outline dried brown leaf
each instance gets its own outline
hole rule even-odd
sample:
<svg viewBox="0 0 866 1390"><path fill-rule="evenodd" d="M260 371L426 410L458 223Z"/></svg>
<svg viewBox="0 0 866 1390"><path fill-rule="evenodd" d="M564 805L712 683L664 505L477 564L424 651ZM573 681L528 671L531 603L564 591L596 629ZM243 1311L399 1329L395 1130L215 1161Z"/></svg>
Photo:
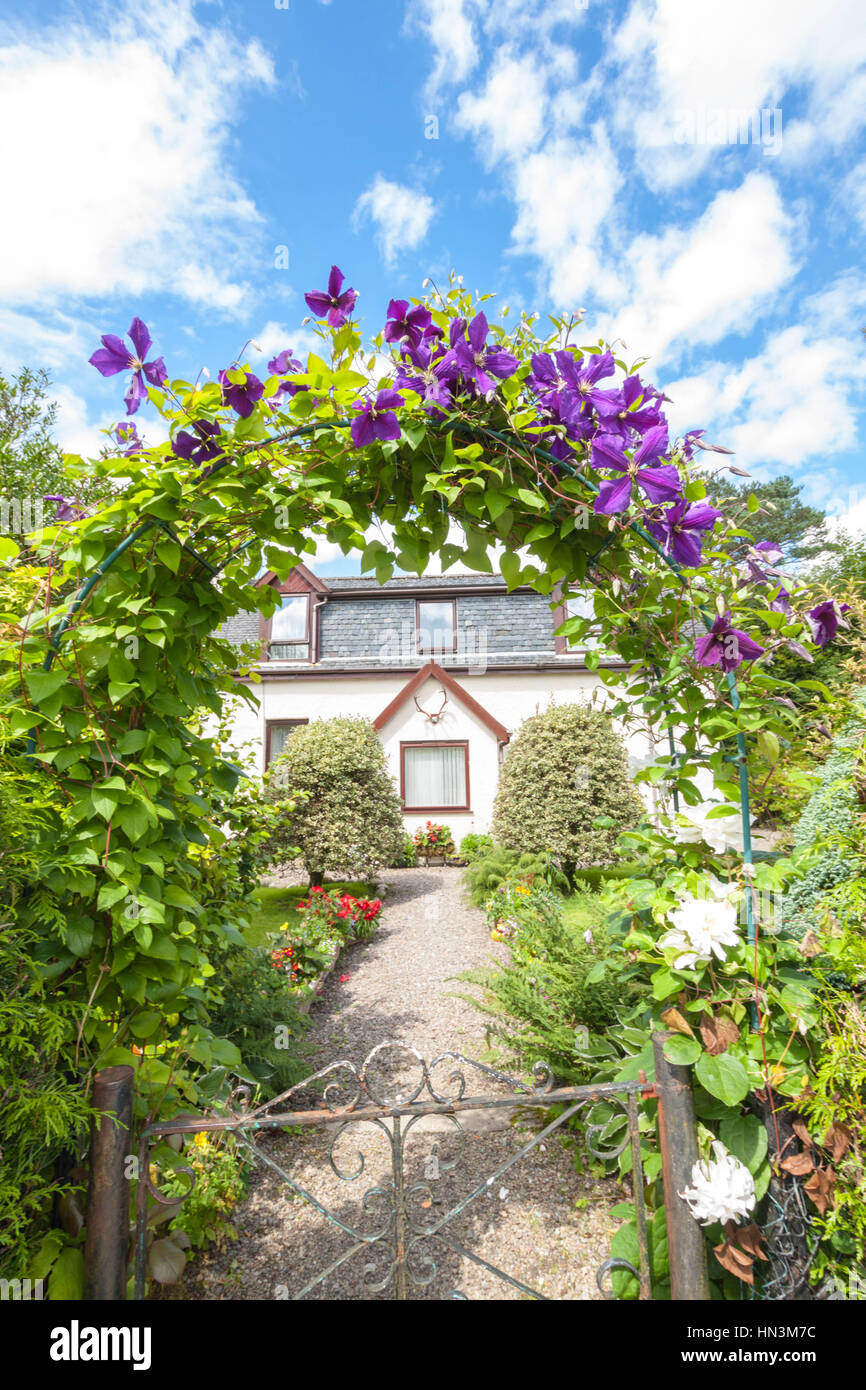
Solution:
<svg viewBox="0 0 866 1390"><path fill-rule="evenodd" d="M781 1162L780 1167L785 1171L795 1176L804 1176L814 1171L814 1163L809 1153L801 1152L789 1156Z"/></svg>
<svg viewBox="0 0 866 1390"><path fill-rule="evenodd" d="M677 1008L673 1007L661 1013L661 1018L666 1027L678 1033L693 1037L695 1036L692 1028L680 1011Z"/></svg>
<svg viewBox="0 0 866 1390"><path fill-rule="evenodd" d="M804 1184L804 1190L812 1200L822 1217L829 1207L833 1205L833 1191L836 1181L836 1175L831 1168L822 1167L816 1170L808 1182Z"/></svg>
<svg viewBox="0 0 866 1390"><path fill-rule="evenodd" d="M800 1140L802 1144L808 1148L813 1147L813 1141L804 1120L798 1117L793 1123L793 1129L795 1134Z"/></svg>
<svg viewBox="0 0 866 1390"><path fill-rule="evenodd" d="M721 1013L715 1016L704 1014L701 1018L699 1026L702 1038L707 1052L714 1056L723 1053L740 1038L739 1029L730 1016Z"/></svg>
<svg viewBox="0 0 866 1390"><path fill-rule="evenodd" d="M720 1265L731 1274L750 1285L754 1284L753 1259L727 1240L714 1247L714 1253Z"/></svg>
<svg viewBox="0 0 866 1390"><path fill-rule="evenodd" d="M813 931L808 930L805 934L800 943L799 949L802 955L808 959L814 958L822 953L822 949L819 939Z"/></svg>
<svg viewBox="0 0 866 1390"><path fill-rule="evenodd" d="M740 1228L736 1231L736 1242L742 1250L757 1258L767 1261L768 1257L764 1253L761 1247L762 1232L755 1222L747 1226Z"/></svg>
<svg viewBox="0 0 866 1390"><path fill-rule="evenodd" d="M829 1153L834 1163L838 1163L853 1142L853 1137L849 1128L842 1123L834 1121L830 1124L823 1138L823 1146Z"/></svg>

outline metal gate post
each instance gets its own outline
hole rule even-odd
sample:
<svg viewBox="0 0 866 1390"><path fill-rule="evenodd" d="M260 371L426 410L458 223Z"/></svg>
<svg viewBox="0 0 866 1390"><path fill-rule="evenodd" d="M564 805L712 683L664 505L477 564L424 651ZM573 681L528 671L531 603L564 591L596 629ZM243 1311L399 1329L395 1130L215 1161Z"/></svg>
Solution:
<svg viewBox="0 0 866 1390"><path fill-rule="evenodd" d="M123 1301L126 1297L128 1243L129 1239L129 1176L125 1166L132 1134L133 1068L125 1065L106 1068L95 1075L92 1104L99 1113L92 1122L88 1205L85 1242L84 1300L92 1301Z"/></svg>
<svg viewBox="0 0 866 1390"><path fill-rule="evenodd" d="M699 1157L690 1068L670 1064L664 1056L664 1041L675 1034L668 1032L655 1032L653 1036L656 1087L659 1105L658 1113L671 1281L671 1297L673 1301L701 1301L710 1299L705 1241L701 1229L686 1203L679 1195L691 1183L693 1166Z"/></svg>

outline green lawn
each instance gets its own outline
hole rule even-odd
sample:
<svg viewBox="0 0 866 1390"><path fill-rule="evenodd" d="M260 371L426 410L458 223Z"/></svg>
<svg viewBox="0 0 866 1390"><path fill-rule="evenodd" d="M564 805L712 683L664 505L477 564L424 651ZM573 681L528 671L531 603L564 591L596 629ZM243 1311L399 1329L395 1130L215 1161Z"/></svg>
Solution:
<svg viewBox="0 0 866 1390"><path fill-rule="evenodd" d="M602 918L599 896L595 893L578 891L563 900L562 911L562 920L570 926L589 928L597 926Z"/></svg>
<svg viewBox="0 0 866 1390"><path fill-rule="evenodd" d="M253 891L253 899L258 906L252 915L251 925L245 934L249 946L265 945L271 933L278 932L287 922L290 929L299 922L298 901L308 898L309 890L305 885L296 885L288 887L261 887ZM372 884L368 882L339 882L327 882L323 885L328 892L349 893L357 897L369 897L372 892Z"/></svg>

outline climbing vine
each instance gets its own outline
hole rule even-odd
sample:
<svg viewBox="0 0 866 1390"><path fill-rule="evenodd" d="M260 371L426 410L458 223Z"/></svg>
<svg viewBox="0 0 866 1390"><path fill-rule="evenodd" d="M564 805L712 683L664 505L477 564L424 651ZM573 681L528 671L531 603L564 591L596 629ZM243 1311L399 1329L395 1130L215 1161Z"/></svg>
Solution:
<svg viewBox="0 0 866 1390"><path fill-rule="evenodd" d="M773 655L789 649L805 657L833 638L844 614L831 600L805 613L802 590L778 568L779 553L749 537L706 500L707 473L696 457L729 467L700 429L672 438L663 393L644 379L644 361L626 361L601 342L582 343L579 318L554 317L546 334L534 316L488 323L485 295L476 300L456 281L422 301L391 300L383 328L365 346L353 315L357 296L334 266L326 289L306 295L322 345L302 363L287 348L272 359L262 381L243 358L193 382L172 378L137 317L126 341L107 333L90 361L105 376L128 374L125 420L106 431L111 449L89 467L110 487L110 502L93 513L64 498L39 550L40 578L20 619L0 631L5 757L18 772L35 767L52 788L37 829L49 867L39 890L17 904L21 925L36 933L40 974L79 1016L73 1067L85 1081L97 1066L135 1064L142 1106L151 1111L184 1092L184 1058L206 1067L231 1066L238 1058L207 1029L206 985L219 944L234 941L243 918L242 895L215 903L207 885L230 832L226 812L242 771L206 731L237 691L234 649L217 635L224 620L244 609L272 613L279 596L254 582L265 565L282 579L325 536L384 583L397 568L422 574L432 556L484 572L500 569L509 587L528 584L546 596L590 588L593 614L569 618L559 630L576 643L592 628L600 637L585 661L612 690L612 713L651 724L662 755L642 776L660 793L658 824L643 840L660 868L634 948L648 955L660 1014L685 1000L714 1021L712 1047L697 1028L684 1029L680 1060L702 1067L702 1083L735 1108L751 1089L793 1098L808 1075L809 1036L818 1019L807 984L778 984L779 949L761 910L784 882L785 868L750 863L747 764L776 768L809 711L794 689L821 700L821 682L790 683L774 674ZM671 938L671 913L706 894L711 881L725 881L742 919L713 954ZM708 773L716 802L709 816L742 818L744 855L723 854L688 829L683 810L705 801ZM149 443L137 413L146 402L161 416L170 439ZM717 1046L727 1015L737 1027Z"/></svg>

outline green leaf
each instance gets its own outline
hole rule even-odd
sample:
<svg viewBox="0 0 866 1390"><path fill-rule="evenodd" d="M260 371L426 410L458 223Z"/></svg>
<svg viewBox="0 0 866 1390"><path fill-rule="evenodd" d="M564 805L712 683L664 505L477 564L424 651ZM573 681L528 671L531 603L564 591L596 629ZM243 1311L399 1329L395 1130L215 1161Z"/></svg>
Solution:
<svg viewBox="0 0 866 1390"><path fill-rule="evenodd" d="M671 995L679 992L683 984L682 979L666 969L660 969L655 971L652 978L653 997L661 1002Z"/></svg>
<svg viewBox="0 0 866 1390"><path fill-rule="evenodd" d="M123 700L126 696L138 688L136 684L120 681L109 681L108 688L109 699L113 703L118 703Z"/></svg>
<svg viewBox="0 0 866 1390"><path fill-rule="evenodd" d="M636 1225L634 1221L623 1224L613 1235L611 1241L611 1257L628 1261L635 1269L639 1268L640 1255ZM611 1272L611 1285L616 1299L635 1300L639 1299L640 1287L638 1281L628 1270L617 1269Z"/></svg>
<svg viewBox="0 0 866 1390"><path fill-rule="evenodd" d="M84 1277L84 1264L83 1253L80 1248L69 1246L62 1251L53 1265L48 1285L48 1299L55 1301L80 1301L83 1295Z"/></svg>
<svg viewBox="0 0 866 1390"><path fill-rule="evenodd" d="M97 901L97 910L104 910L109 909L121 900L128 896L131 890L125 883L107 883L100 889Z"/></svg>
<svg viewBox="0 0 866 1390"><path fill-rule="evenodd" d="M728 1152L745 1164L753 1175L759 1170L767 1154L768 1140L765 1128L754 1115L728 1115L722 1121L720 1127L720 1138Z"/></svg>
<svg viewBox="0 0 866 1390"><path fill-rule="evenodd" d="M600 982L604 977L606 968L604 963L600 962L593 967L587 975L585 981L586 984L594 984Z"/></svg>
<svg viewBox="0 0 866 1390"><path fill-rule="evenodd" d="M664 1055L671 1064L681 1066L692 1066L702 1054L702 1049L700 1044L696 1039L678 1034L665 1040L664 1045Z"/></svg>
<svg viewBox="0 0 866 1390"><path fill-rule="evenodd" d="M38 704L47 699L58 691L66 682L66 675L64 671L53 668L49 670L39 670L27 672L25 676L25 680L32 699Z"/></svg>
<svg viewBox="0 0 866 1390"><path fill-rule="evenodd" d="M159 1012L151 1010L138 1013L130 1022L130 1030L135 1038L145 1039L151 1036L155 1032L162 1022L162 1016Z"/></svg>
<svg viewBox="0 0 866 1390"><path fill-rule="evenodd" d="M750 1088L748 1075L743 1065L737 1058L727 1052L717 1056L702 1054L695 1067L695 1073L700 1083L709 1093L729 1106L739 1105L748 1093Z"/></svg>
<svg viewBox="0 0 866 1390"><path fill-rule="evenodd" d="M771 767L779 761L780 747L778 736L769 731L763 730L758 735L757 741L759 750L762 756Z"/></svg>

